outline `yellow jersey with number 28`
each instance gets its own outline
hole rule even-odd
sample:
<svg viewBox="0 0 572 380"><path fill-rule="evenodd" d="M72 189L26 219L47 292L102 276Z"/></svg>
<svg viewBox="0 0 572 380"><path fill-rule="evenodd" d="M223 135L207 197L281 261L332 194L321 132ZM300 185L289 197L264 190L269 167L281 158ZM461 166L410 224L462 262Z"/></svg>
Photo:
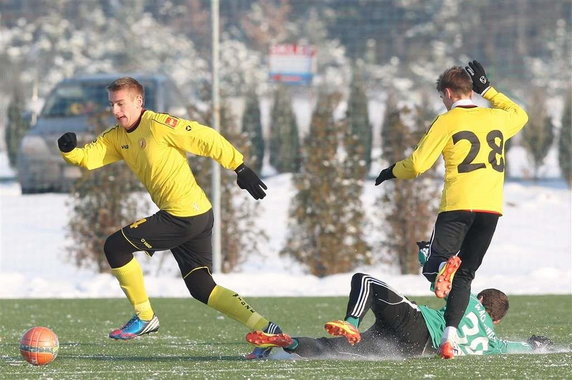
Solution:
<svg viewBox="0 0 572 380"><path fill-rule="evenodd" d="M410 156L396 163L392 173L399 179L411 179L430 169L442 153L445 165L445 173L444 184L439 211L467 210L491 212L502 214L505 167L505 142L522 129L528 120L526 112L506 96L491 87L483 96L491 103L492 109L474 106L463 106L455 107L438 117L433 123Z"/></svg>

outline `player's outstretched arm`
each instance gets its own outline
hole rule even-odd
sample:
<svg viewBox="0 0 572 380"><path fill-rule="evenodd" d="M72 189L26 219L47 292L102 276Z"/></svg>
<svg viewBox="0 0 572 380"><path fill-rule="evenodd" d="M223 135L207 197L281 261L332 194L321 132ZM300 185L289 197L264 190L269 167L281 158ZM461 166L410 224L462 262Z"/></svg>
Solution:
<svg viewBox="0 0 572 380"><path fill-rule="evenodd" d="M71 132L67 132L61 136L57 141L59 150L64 153L67 153L71 151L77 147L77 137L75 133Z"/></svg>
<svg viewBox="0 0 572 380"><path fill-rule="evenodd" d="M536 335L532 335L527 341L528 344L532 347L533 351L538 352L545 352L550 351L550 349L554 346L553 341L549 338L545 336Z"/></svg>
<svg viewBox="0 0 572 380"><path fill-rule="evenodd" d="M375 186L377 186L383 182L387 180L393 179L397 177L393 174L393 169L396 165L394 164L387 168L382 170L376 179L375 184Z"/></svg>
<svg viewBox="0 0 572 380"><path fill-rule="evenodd" d="M267 190L267 187L258 176L255 172L243 163L234 170L237 174L237 183L240 188L246 190L250 193L253 198L257 200L262 199L266 196L265 190Z"/></svg>

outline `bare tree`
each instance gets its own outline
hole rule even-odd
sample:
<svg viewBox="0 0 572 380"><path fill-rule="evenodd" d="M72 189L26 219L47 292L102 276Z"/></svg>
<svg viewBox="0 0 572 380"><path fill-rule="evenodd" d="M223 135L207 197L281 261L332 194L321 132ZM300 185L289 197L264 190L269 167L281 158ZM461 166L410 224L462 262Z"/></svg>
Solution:
<svg viewBox="0 0 572 380"><path fill-rule="evenodd" d="M254 44L259 49L266 52L272 44L283 42L289 37L288 23L288 19L292 9L288 0L280 0L277 5L275 1L267 0L260 0L252 4L252 9L242 20L241 24L247 36Z"/></svg>

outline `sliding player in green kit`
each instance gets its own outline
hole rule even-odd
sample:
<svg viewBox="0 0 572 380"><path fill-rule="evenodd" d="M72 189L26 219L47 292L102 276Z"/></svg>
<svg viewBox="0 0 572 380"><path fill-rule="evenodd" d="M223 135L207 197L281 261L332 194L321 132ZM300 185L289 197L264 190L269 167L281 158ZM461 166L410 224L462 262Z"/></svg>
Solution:
<svg viewBox="0 0 572 380"><path fill-rule="evenodd" d="M286 352L293 353L305 358L384 358L420 356L426 354L437 354L442 334L445 327L444 313L445 308L438 310L414 303L398 293L385 283L366 274L356 273L352 278L350 295L345 319L325 323L325 330L338 338L325 338L291 337L286 334L269 334L259 331L248 333L246 338L249 343L259 347L283 347ZM551 342L547 337L533 336L526 342L508 342L497 337L494 330L494 325L500 322L508 310L508 299L504 293L495 289L485 289L476 296L471 295L467 309L459 325L459 339L455 349L455 356L530 352L550 346ZM367 330L360 334L359 327L365 315L371 309L375 316L375 323Z"/></svg>
<svg viewBox="0 0 572 380"><path fill-rule="evenodd" d="M285 351L307 358L381 358L418 356L437 353L445 326L445 307L439 310L416 304L399 294L384 282L366 274L358 273L352 277L350 294L345 319L325 323L325 330L338 338L317 338L297 337L293 338L286 334L270 334L260 331L247 333L246 340L257 347L283 347ZM544 349L553 343L548 338L541 336L533 336L526 342L508 342L497 337L494 330L494 325L500 323L509 308L508 297L502 292L495 289L486 289L475 295L470 296L469 303L459 325L459 338L455 347L455 356L466 355L480 355L529 352ZM359 330L360 324L370 308L375 316L375 323L362 334Z"/></svg>

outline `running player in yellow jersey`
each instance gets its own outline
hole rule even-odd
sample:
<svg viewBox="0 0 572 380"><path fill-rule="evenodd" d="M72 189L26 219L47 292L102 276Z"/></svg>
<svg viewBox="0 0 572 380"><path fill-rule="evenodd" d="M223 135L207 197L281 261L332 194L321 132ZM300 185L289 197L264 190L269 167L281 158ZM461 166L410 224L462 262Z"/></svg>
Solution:
<svg viewBox="0 0 572 380"><path fill-rule="evenodd" d="M151 305L145 288L142 269L132 253L145 250L151 256L155 251L170 250L178 263L185 284L194 298L236 320L253 330L263 329L272 332L279 332L280 328L260 315L235 292L216 284L211 275L212 257L211 237L213 224L212 207L204 192L198 185L188 164L186 152L212 158L225 168L236 171L238 187L246 190L257 200L265 197L266 186L253 171L244 164L243 155L215 130L199 123L144 109L144 90L142 85L133 78L126 77L115 80L107 87L109 103L117 124L99 135L95 141L77 149L77 136L71 132L66 133L58 139L58 146L66 162L92 170L123 159L143 184L160 211L125 226L108 237L103 248L113 273L134 309L134 315L124 326L109 333L110 338L125 340L159 330L159 321ZM263 357L268 354L269 349L257 349L248 358Z"/></svg>
<svg viewBox="0 0 572 380"><path fill-rule="evenodd" d="M446 325L440 345L440 355L445 358L453 358L453 348L457 335L457 328L469 301L471 284L492 239L499 217L502 213L504 176L505 172L505 142L522 129L528 119L526 112L514 102L491 86L483 68L479 62L471 61L465 69L457 66L448 69L438 78L436 88L448 112L437 117L410 156L381 171L376 180L376 185L393 178L412 179L431 168L439 156L443 155L445 166L445 176L439 212L431 239L429 257L423 268L423 273L434 285L435 294L440 298L448 298L445 316ZM472 100L472 90L490 101L492 108L477 107Z"/></svg>

